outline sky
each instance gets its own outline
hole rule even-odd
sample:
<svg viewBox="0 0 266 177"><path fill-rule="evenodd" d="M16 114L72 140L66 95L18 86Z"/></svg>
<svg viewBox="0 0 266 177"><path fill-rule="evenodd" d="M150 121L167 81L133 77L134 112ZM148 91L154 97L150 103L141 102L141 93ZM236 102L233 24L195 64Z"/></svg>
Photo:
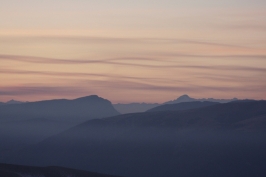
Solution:
<svg viewBox="0 0 266 177"><path fill-rule="evenodd" d="M183 94L187 94L195 98L233 98L266 99L266 0L225 0L221 1L201 0L137 0L133 1L121 0L44 0L0 0L0 101L5 102L11 99L23 101L32 101L63 98L71 99L83 96L96 94L115 103L145 102L150 103L160 103L174 99Z"/></svg>

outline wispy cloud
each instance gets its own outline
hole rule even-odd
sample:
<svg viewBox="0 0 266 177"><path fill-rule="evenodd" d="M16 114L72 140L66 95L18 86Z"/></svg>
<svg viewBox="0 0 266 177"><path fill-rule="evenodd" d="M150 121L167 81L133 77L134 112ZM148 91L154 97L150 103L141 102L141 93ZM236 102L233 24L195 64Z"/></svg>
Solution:
<svg viewBox="0 0 266 177"><path fill-rule="evenodd" d="M77 79L82 78L88 80L95 80L95 78L100 78L98 77L109 79L129 80L133 80L147 82L160 82L158 83L165 82L182 82L181 80L168 78L164 78L146 77L138 77L121 75L107 74L86 73L76 72L66 72L46 71L28 71L24 70L4 69L0 69L0 73L5 74L32 75L50 76L53 77L64 77L69 78L73 77Z"/></svg>
<svg viewBox="0 0 266 177"><path fill-rule="evenodd" d="M114 80L112 81L90 81L90 83L92 88L83 87L57 86L33 86L21 85L9 87L0 87L0 95L5 96L39 95L61 96L70 95L87 95L90 93L92 93L95 88L102 88L119 91L122 90L126 90L130 92L131 90L138 91L161 92L184 93L201 93L210 91L210 92L214 91L225 92L235 92L239 91L244 92L257 91L261 92L266 87L257 85L247 87L239 86L213 86L191 85L187 85L179 86L175 85L169 86L164 86L152 84L142 83L131 81L126 81Z"/></svg>
<svg viewBox="0 0 266 177"><path fill-rule="evenodd" d="M159 59L158 59L143 57L124 57L118 58L98 59L63 59L53 58L41 57L31 56L11 55L1 55L0 53L0 60L9 60L26 62L30 63L34 63L53 64L91 64L95 63L100 64L112 64L123 65L128 64L122 62L120 63L116 61L163 61Z"/></svg>
<svg viewBox="0 0 266 177"><path fill-rule="evenodd" d="M194 84L190 84L178 85L179 84L171 85L160 85L155 83L153 84L142 83L131 81L112 80L114 81L91 81L90 83L104 88L108 88L118 90L138 90L154 92L154 91L167 92L178 92L182 93L193 92L197 93L200 92L217 91L226 92L234 92L239 91L243 92L254 91L261 91L264 89L266 89L266 85L248 85L228 86L223 86L219 85L215 86L207 86Z"/></svg>
<svg viewBox="0 0 266 177"><path fill-rule="evenodd" d="M266 72L266 68L264 67L250 67L238 65L237 66L231 65L196 65L172 64L177 62L174 61L164 60L150 58L140 57L141 58L136 57L114 58L107 59L91 60L69 59L63 59L49 58L29 56L6 55L0 55L0 60L10 60L26 62L33 63L56 64L104 64L111 65L130 66L134 67L157 68L181 68L194 69L217 70L238 70L258 72ZM227 56L206 56L196 55L198 56L192 55L182 55L180 56L197 57L209 57L207 58L214 57L229 58L234 56L229 55ZM239 55L234 57L240 58L243 57L249 58L255 57L253 58L265 59L266 57L266 56L257 55L251 56L243 56ZM146 64L140 63L144 61L153 61L153 62L149 62L152 64ZM162 64L158 63L156 64L155 62L161 62L163 61L166 63L172 63L170 64ZM132 63L124 62L126 61L132 61Z"/></svg>
<svg viewBox="0 0 266 177"><path fill-rule="evenodd" d="M154 54L162 57L167 57L184 58L196 58L203 59L201 58L216 59L236 59L240 60L247 59L257 59L266 60L266 55L229 55L225 54L221 55L208 55L186 54L170 52L158 52Z"/></svg>
<svg viewBox="0 0 266 177"><path fill-rule="evenodd" d="M59 86L48 86L50 87L44 86L14 86L10 87L4 87L0 88L0 95L5 96L12 96L31 95L47 95L58 96L63 95L61 96L68 95L77 95L77 93L83 93L84 95L88 94L88 90L84 89L86 88L79 87L75 87L63 86L65 87Z"/></svg>
<svg viewBox="0 0 266 177"><path fill-rule="evenodd" d="M98 43L113 44L117 43L128 44L144 44L142 43L149 44L165 44L169 43L174 44L187 44L196 45L213 46L231 48L240 48L245 49L250 48L250 47L225 43L221 43L213 41L207 40L195 40L191 39L171 38L155 38L150 37L150 38L141 37L137 38L119 37L102 37L98 36L94 37L90 36L65 35L35 35L37 36L31 35L28 35L24 36L0 36L2 38L7 40L10 39L15 40L30 41L34 41L38 40L43 41L57 41L68 42L89 43Z"/></svg>

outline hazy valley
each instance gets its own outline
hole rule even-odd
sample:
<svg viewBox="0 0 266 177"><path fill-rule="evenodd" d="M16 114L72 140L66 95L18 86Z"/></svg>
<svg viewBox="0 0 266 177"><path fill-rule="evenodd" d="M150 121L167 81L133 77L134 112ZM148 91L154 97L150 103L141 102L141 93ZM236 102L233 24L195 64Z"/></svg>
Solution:
<svg viewBox="0 0 266 177"><path fill-rule="evenodd" d="M244 100L233 101L226 103L222 103L211 101L192 101L158 105L145 112L126 114L120 114L115 110L110 102L97 96L90 96L71 100L53 100L0 106L1 124L0 129L1 133L0 158L1 163L26 165L43 167L50 166L58 166L83 170L106 174L122 176L213 176L260 176L266 172L265 150L266 146L266 101Z"/></svg>

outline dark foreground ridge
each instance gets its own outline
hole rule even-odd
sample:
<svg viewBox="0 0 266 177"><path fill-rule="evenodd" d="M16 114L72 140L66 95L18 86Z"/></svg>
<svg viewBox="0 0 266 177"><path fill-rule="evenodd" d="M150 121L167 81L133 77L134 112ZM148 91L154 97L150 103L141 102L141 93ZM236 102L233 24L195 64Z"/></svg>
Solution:
<svg viewBox="0 0 266 177"><path fill-rule="evenodd" d="M80 170L78 170L67 168L53 166L47 167L43 167L25 166L17 165L5 164L1 164L0 162L0 176L3 177L52 177L117 177L117 176L101 174L100 173L96 173Z"/></svg>

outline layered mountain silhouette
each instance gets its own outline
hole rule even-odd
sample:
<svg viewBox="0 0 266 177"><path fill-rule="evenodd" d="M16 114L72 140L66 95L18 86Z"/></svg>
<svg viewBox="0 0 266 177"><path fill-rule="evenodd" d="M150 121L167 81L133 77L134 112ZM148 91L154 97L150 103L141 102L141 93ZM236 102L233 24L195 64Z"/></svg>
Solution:
<svg viewBox="0 0 266 177"><path fill-rule="evenodd" d="M24 166L19 165L3 164L0 163L0 176L3 177L114 177L116 176L96 173L86 171L78 170L67 168L53 166L47 167Z"/></svg>
<svg viewBox="0 0 266 177"><path fill-rule="evenodd" d="M175 111L186 110L191 109L204 107L213 105L218 104L220 103L216 102L212 102L204 101L202 102L198 101L195 101L191 102L184 102L173 104L165 104L151 109L146 112L163 111Z"/></svg>
<svg viewBox="0 0 266 177"><path fill-rule="evenodd" d="M0 105L11 104L20 104L25 103L27 102L23 102L15 100L11 99L13 100L10 100L4 103L5 102L0 102Z"/></svg>
<svg viewBox="0 0 266 177"><path fill-rule="evenodd" d="M222 99L206 98L198 99L192 98L185 94L186 95L183 95L174 100L168 101L162 104L154 103L138 103L120 104L113 104L114 108L119 112L123 114L129 113L144 112L161 105L168 104L175 104L185 102L212 102L223 103L227 103L232 101L236 101L238 100L237 98L229 99Z"/></svg>
<svg viewBox="0 0 266 177"><path fill-rule="evenodd" d="M186 95L183 95L174 100L170 101L168 101L162 104L172 104L184 102L202 101L215 102L223 103L227 103L232 101L236 101L238 100L237 98L229 99L220 99L208 98L204 98L198 99L192 98L185 94Z"/></svg>
<svg viewBox="0 0 266 177"><path fill-rule="evenodd" d="M4 160L5 162L29 165L38 165L43 166L52 165L68 167L116 175L127 176L185 176L192 177L196 176L203 177L208 176L225 177L242 176L246 177L253 176L257 177L262 176L266 173L266 155L265 151L266 145L266 120L266 101L246 101L244 102L233 102L221 104L216 104L203 107L177 111L171 110L129 114L120 115L107 118L90 120L68 130L29 147L19 151L9 158Z"/></svg>
<svg viewBox="0 0 266 177"><path fill-rule="evenodd" d="M110 101L99 97L95 95L79 98L72 100L61 99L59 100L51 100L25 103L21 104L8 104L0 106L0 160L8 156L14 151L27 146L33 143L36 143L50 136L54 135L74 126L91 119L95 119L117 115L119 114L113 107Z"/></svg>
<svg viewBox="0 0 266 177"><path fill-rule="evenodd" d="M113 104L114 108L119 112L122 114L131 113L140 112L144 112L155 107L159 106L161 104L155 103L150 103L152 104L146 103L130 103L128 104Z"/></svg>
<svg viewBox="0 0 266 177"><path fill-rule="evenodd" d="M80 123L87 120L91 119L117 115L119 114L113 107L110 101L99 97L95 95L79 98L72 100L61 99L57 100L51 100L34 102L30 102L22 104L14 104L2 106L0 108L0 121L4 122L16 120L26 120L38 118L44 118L54 120L60 120Z"/></svg>
<svg viewBox="0 0 266 177"><path fill-rule="evenodd" d="M6 102L6 104L20 104L25 103L27 102L23 102L15 100L12 99L12 100Z"/></svg>

